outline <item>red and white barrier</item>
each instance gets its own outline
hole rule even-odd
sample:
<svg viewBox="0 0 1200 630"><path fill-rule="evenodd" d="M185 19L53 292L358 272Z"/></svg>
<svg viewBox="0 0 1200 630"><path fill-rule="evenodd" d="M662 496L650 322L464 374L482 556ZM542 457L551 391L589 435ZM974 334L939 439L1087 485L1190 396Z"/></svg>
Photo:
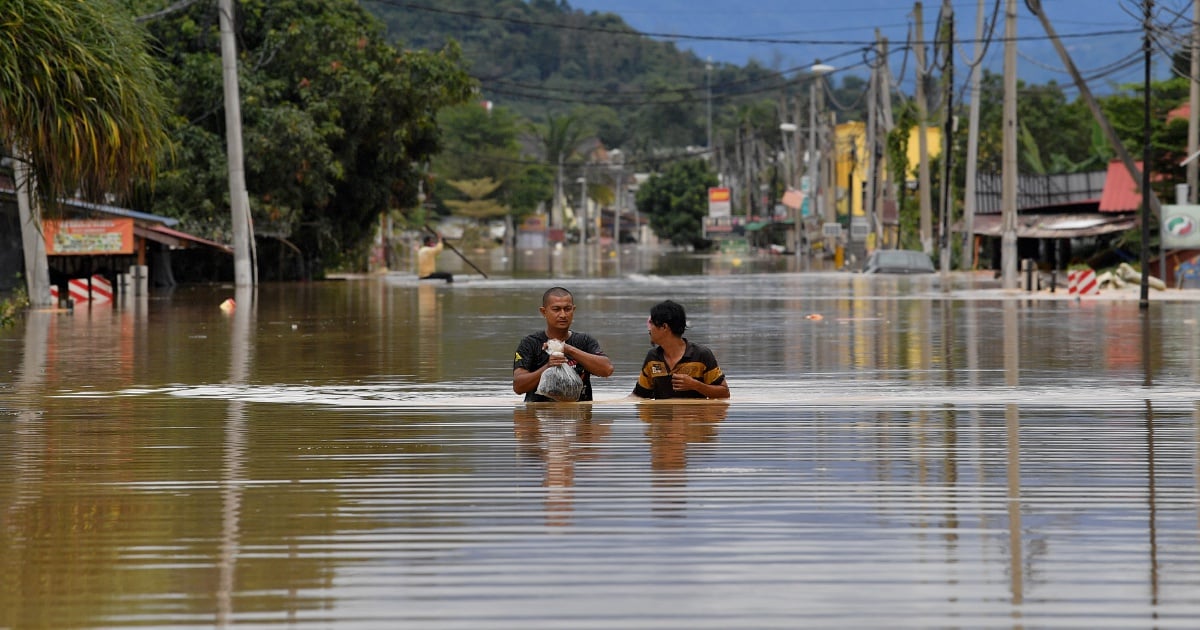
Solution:
<svg viewBox="0 0 1200 630"><path fill-rule="evenodd" d="M98 303L109 303L113 301L113 291L112 284L103 276L98 274L88 278L75 278L68 280L68 294L71 300L77 303L87 302ZM57 302L59 295L57 287L51 287L51 296Z"/></svg>
<svg viewBox="0 0 1200 630"><path fill-rule="evenodd" d="M68 280L68 291L69 297L77 303L90 301L90 290L88 278L73 278Z"/></svg>
<svg viewBox="0 0 1200 630"><path fill-rule="evenodd" d="M91 277L91 298L94 303L100 303L111 302L113 298L113 291L111 283L102 275L98 274Z"/></svg>
<svg viewBox="0 0 1200 630"><path fill-rule="evenodd" d="M1074 295L1094 295L1099 294L1099 284L1094 270L1089 269L1087 270L1076 270L1068 272L1068 286L1069 294Z"/></svg>

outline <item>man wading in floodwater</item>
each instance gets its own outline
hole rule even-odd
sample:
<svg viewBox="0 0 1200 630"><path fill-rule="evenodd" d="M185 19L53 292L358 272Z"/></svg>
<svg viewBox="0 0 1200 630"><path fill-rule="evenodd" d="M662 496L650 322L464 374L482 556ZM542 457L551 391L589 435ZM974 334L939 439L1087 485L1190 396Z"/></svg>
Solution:
<svg viewBox="0 0 1200 630"><path fill-rule="evenodd" d="M575 310L572 294L566 288L554 287L544 293L539 311L546 320L546 329L523 337L517 348L514 359L513 389L516 394L525 394L525 402L553 402L553 399L536 394L542 374L547 369L564 363L574 368L584 382L578 401L593 401L590 374L604 377L610 376L614 370L611 361L603 352L597 340L586 334L570 330ZM563 354L553 356L546 351L546 343L551 339L564 342Z"/></svg>
<svg viewBox="0 0 1200 630"><path fill-rule="evenodd" d="M724 375L713 353L708 347L690 342L682 336L687 326L686 314L682 305L668 300L653 306L646 324L651 343L655 345L645 357L641 373L632 393L633 397L660 399L670 398L719 399L729 398L730 392Z"/></svg>

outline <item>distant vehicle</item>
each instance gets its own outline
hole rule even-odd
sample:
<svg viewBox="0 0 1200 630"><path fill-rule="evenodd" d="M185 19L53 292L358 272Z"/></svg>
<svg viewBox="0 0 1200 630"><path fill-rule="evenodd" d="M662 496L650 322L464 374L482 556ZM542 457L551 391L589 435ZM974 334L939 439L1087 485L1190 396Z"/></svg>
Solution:
<svg viewBox="0 0 1200 630"><path fill-rule="evenodd" d="M863 268L862 272L868 274L922 274L935 273L935 269L929 256L922 251L902 250L877 250L871 254Z"/></svg>

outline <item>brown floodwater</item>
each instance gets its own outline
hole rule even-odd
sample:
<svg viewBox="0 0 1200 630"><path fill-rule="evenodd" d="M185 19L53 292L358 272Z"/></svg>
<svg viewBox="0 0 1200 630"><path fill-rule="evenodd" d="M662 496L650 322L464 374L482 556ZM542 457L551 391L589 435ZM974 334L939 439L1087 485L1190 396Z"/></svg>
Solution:
<svg viewBox="0 0 1200 630"><path fill-rule="evenodd" d="M405 275L261 287L252 293L219 286L185 287L115 306L31 313L0 337L0 628L267 627L342 628L782 628L815 627L968 628L1194 628L1200 618L1200 302L1155 301L1143 312L1135 301L1029 299L961 279L886 277L779 269L778 263L685 257L675 261L649 257L585 276L547 256L545 270L507 269L446 284L418 282ZM575 291L575 329L595 335L615 364L613 377L595 380L595 403L526 405L511 390L511 359L520 337L544 325L536 310L543 290L557 283ZM668 297L688 307L691 339L712 346L730 380L730 402L626 402L648 345L644 322L650 305ZM217 308L229 296L239 303L231 315Z"/></svg>

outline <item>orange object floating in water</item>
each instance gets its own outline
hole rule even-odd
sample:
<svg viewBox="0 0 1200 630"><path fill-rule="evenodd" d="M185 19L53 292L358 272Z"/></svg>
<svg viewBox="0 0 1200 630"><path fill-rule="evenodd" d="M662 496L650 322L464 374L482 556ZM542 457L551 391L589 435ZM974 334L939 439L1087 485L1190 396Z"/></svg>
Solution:
<svg viewBox="0 0 1200 630"><path fill-rule="evenodd" d="M222 302L219 307L223 312L229 313L235 310L236 306L234 299L228 298Z"/></svg>
<svg viewBox="0 0 1200 630"><path fill-rule="evenodd" d="M817 321L823 320L823 316L819 314L814 313L812 314L805 315L805 319Z"/></svg>

